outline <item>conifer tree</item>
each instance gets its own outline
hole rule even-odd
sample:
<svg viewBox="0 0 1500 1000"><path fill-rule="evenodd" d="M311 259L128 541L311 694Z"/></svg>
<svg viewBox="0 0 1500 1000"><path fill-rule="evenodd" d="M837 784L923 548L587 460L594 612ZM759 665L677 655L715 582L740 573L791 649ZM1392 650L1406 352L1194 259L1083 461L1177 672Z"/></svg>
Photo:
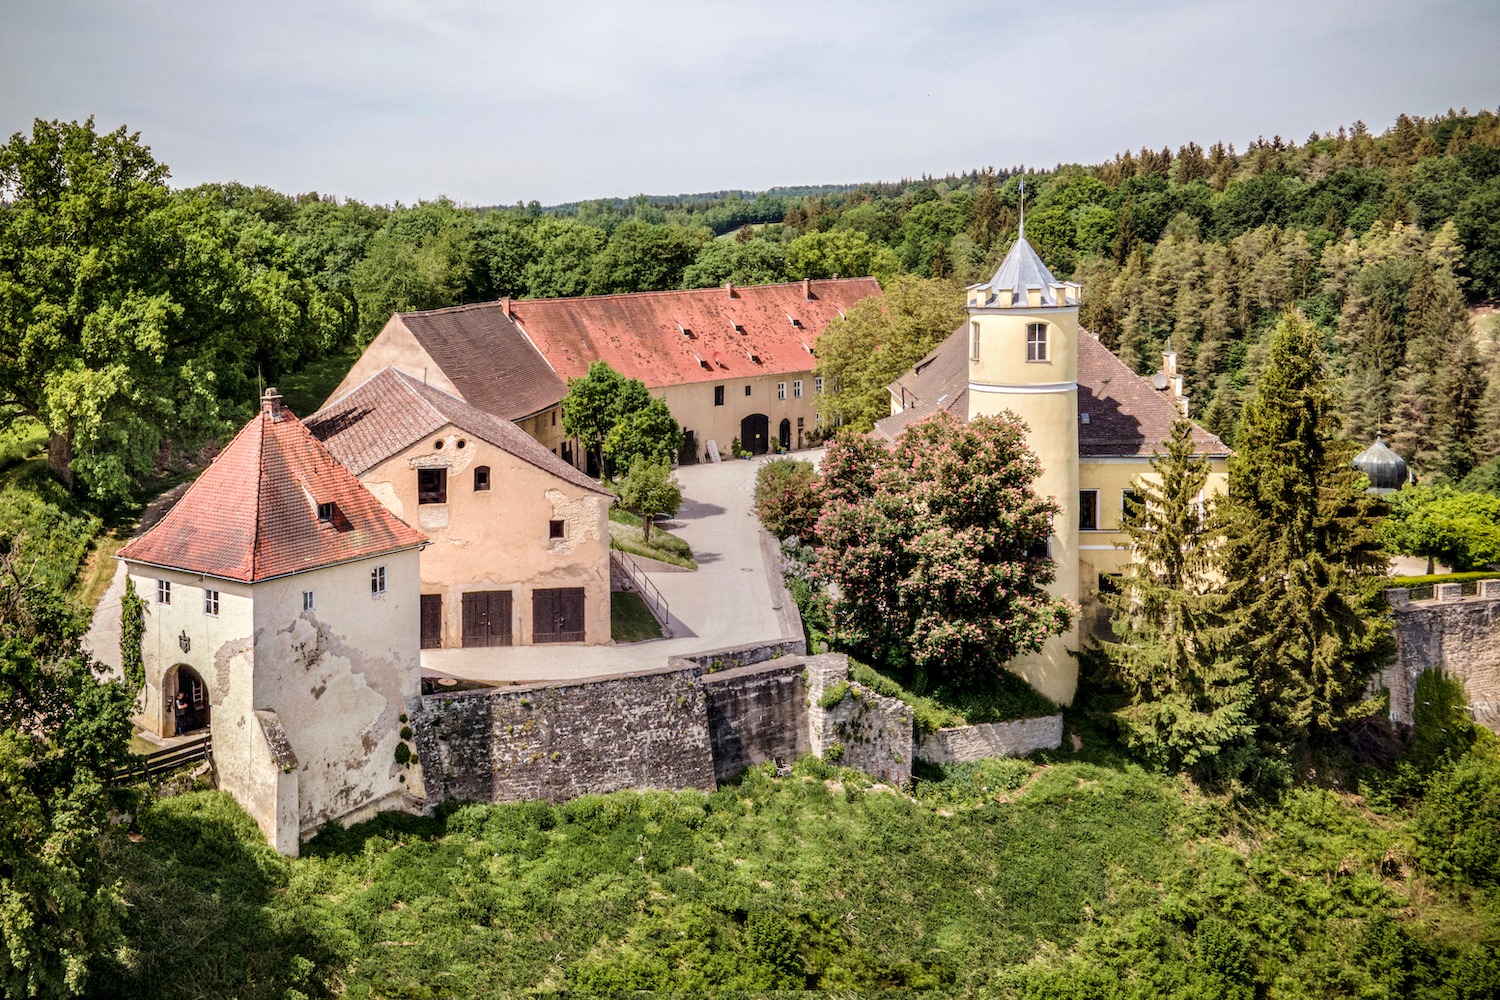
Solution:
<svg viewBox="0 0 1500 1000"><path fill-rule="evenodd" d="M1275 328L1255 398L1245 406L1230 470L1230 493L1225 507L1225 571L1232 641L1245 654L1254 689L1253 716L1261 741L1281 752L1366 713L1364 685L1390 652L1389 626L1380 592L1387 560L1376 533L1377 500L1364 492L1364 479L1350 466L1355 446L1336 438L1338 401L1329 384L1316 329L1299 314L1289 311Z"/></svg>
<svg viewBox="0 0 1500 1000"><path fill-rule="evenodd" d="M1210 471L1208 461L1195 455L1190 421L1178 420L1164 453L1157 453L1150 462L1157 481L1140 480L1138 501L1127 507L1120 524L1130 538L1133 560L1118 591L1102 598L1112 612L1112 625L1117 641L1100 642L1099 655L1107 678L1124 690L1129 703L1112 714L1127 744L1160 768L1203 769L1223 750L1250 737L1250 685L1241 659L1226 641L1223 612L1224 595L1214 582L1220 526L1211 498L1202 496Z"/></svg>

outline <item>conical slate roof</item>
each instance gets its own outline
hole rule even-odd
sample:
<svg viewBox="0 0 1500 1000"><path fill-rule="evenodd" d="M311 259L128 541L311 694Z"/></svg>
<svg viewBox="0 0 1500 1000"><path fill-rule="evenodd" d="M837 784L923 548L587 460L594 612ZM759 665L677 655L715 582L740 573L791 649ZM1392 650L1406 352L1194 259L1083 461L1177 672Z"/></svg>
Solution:
<svg viewBox="0 0 1500 1000"><path fill-rule="evenodd" d="M1059 303L1054 289L1060 284L1073 288L1079 287L1073 283L1059 283L1023 235L1014 243L991 280L969 288L986 290L990 296L1002 290L1008 290L1014 293L1013 301L1018 307L1027 305L1027 289L1039 289L1041 293L1041 305L1051 307L1070 304L1065 301Z"/></svg>
<svg viewBox="0 0 1500 1000"><path fill-rule="evenodd" d="M273 388L264 396L262 408L155 527L120 550L121 559L250 583L413 547L425 543L426 536L397 519L284 407ZM330 517L319 518L319 505L332 505Z"/></svg>
<svg viewBox="0 0 1500 1000"><path fill-rule="evenodd" d="M1371 489L1383 492L1399 489L1407 482L1409 475L1407 463L1384 443L1381 435L1377 434L1377 439L1371 446L1356 456L1352 462L1353 467L1364 473L1371 483Z"/></svg>

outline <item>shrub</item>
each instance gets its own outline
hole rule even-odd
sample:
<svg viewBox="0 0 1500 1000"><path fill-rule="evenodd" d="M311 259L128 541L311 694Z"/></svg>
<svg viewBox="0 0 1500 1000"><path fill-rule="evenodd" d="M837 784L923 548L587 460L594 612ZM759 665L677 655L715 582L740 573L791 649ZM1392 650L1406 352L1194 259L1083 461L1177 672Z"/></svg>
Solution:
<svg viewBox="0 0 1500 1000"><path fill-rule="evenodd" d="M1432 779L1427 796L1417 813L1416 829L1419 858L1429 871L1451 880L1463 880L1479 886L1500 886L1500 759L1491 747L1485 747L1464 757L1450 770Z"/></svg>
<svg viewBox="0 0 1500 1000"><path fill-rule="evenodd" d="M757 472L754 503L756 513L765 529L778 539L795 537L805 543L815 543L817 522L822 510L822 503L818 493L819 476L811 462L792 459L777 459L762 466Z"/></svg>

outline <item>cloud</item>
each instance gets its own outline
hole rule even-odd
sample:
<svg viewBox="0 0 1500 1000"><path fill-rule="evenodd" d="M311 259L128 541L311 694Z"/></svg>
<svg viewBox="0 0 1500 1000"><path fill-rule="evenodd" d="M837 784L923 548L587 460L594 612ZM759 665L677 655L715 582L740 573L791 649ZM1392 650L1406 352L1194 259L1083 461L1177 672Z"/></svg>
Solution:
<svg viewBox="0 0 1500 1000"><path fill-rule="evenodd" d="M314 189L380 202L447 195L475 204L890 178L994 164L1095 162L1121 149L1281 134L1296 139L1361 118L1380 129L1401 112L1428 114L1494 99L1490 48L1500 12L1471 0L1291 2L998 3L823 0L760 3L480 2L476 0L272 0L240 5L12 0L0 46L0 129L26 130L32 118L97 116L102 128L124 123L140 131L180 184L235 179L291 191Z"/></svg>

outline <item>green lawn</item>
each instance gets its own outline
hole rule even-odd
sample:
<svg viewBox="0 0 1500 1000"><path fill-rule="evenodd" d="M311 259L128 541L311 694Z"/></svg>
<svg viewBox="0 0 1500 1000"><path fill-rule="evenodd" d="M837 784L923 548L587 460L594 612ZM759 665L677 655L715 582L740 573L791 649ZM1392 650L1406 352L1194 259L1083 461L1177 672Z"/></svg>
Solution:
<svg viewBox="0 0 1500 1000"><path fill-rule="evenodd" d="M662 637L661 625L638 593L617 591L611 593L611 613L612 637L615 642L626 643L638 642Z"/></svg>
<svg viewBox="0 0 1500 1000"><path fill-rule="evenodd" d="M658 560L689 569L697 569L690 546L682 539L658 527L651 528L649 541L645 539L642 529L642 522L639 516L614 506L609 512L611 547L637 555Z"/></svg>
<svg viewBox="0 0 1500 1000"><path fill-rule="evenodd" d="M427 819L390 815L347 831L328 831L291 861L271 853L254 824L222 793L193 793L161 801L140 814L140 842L115 841L108 861L126 889L128 946L103 980L107 995L126 997L496 997L528 993L617 994L634 990L940 990L949 995L1128 998L1479 997L1500 986L1500 906L1494 889L1441 883L1413 860L1415 823L1399 808L1375 813L1359 797L1306 787L1269 802L1224 799L1119 762L1060 754L1051 765L1005 760L950 767L902 794L807 758L782 780L762 768L713 793L622 793L568 802L465 806Z"/></svg>
<svg viewBox="0 0 1500 1000"><path fill-rule="evenodd" d="M851 678L882 694L898 698L913 706L915 723L919 732L930 732L947 727L1021 719L1054 714L1059 708L1017 676L1007 672L998 677L992 689L981 693L940 689L928 695L915 695L893 676L851 659Z"/></svg>
<svg viewBox="0 0 1500 1000"><path fill-rule="evenodd" d="M360 354L351 348L309 363L298 371L284 375L277 386L285 405L300 418L308 416L318 410L352 367Z"/></svg>

